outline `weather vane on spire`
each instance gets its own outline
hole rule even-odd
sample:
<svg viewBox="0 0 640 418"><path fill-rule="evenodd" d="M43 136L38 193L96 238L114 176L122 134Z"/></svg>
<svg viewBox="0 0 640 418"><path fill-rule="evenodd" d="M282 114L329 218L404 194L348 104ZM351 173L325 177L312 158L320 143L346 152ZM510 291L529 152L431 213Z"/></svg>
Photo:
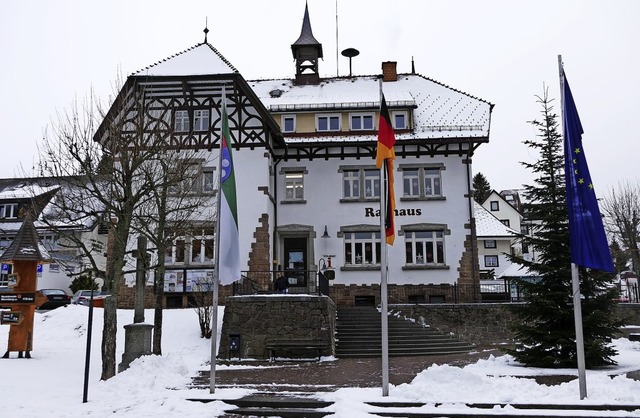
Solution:
<svg viewBox="0 0 640 418"><path fill-rule="evenodd" d="M203 31L205 35L204 42L205 43L207 43L207 36L209 31L208 26L208 17L206 17L205 20L205 27L204 31Z"/></svg>

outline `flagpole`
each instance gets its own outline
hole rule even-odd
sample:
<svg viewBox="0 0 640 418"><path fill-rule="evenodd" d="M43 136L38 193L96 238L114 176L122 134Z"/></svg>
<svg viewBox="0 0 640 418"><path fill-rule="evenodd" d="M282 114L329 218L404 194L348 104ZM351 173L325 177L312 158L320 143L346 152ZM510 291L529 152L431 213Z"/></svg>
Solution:
<svg viewBox="0 0 640 418"><path fill-rule="evenodd" d="M215 393L215 385L217 341L218 315L218 306L220 270L220 234L221 228L220 217L220 213L222 194L222 146L223 126L221 126L219 166L218 175L219 173L218 191L216 200L217 202L217 214L215 244L215 255L214 260L215 264L214 273L212 313L211 336L211 346L210 393ZM226 92L223 85L222 92L221 105L222 115L226 114ZM221 124L224 123L221 117Z"/></svg>
<svg viewBox="0 0 640 418"><path fill-rule="evenodd" d="M380 236L382 248L381 255L381 325L382 366L382 396L388 396L389 390L389 364L388 341L388 313L387 298L388 300L387 290L388 272L387 265L388 247L386 239L386 229L385 225L387 202L388 178L386 174L387 168L387 161L386 158L380 168ZM382 81L381 79L379 84L380 90L380 98L382 102Z"/></svg>
<svg viewBox="0 0 640 418"><path fill-rule="evenodd" d="M576 339L577 363L578 370L579 390L581 400L587 397L584 345L583 326L581 306L581 296L579 280L579 273L578 266L572 262L571 265L572 290L573 296L574 316ZM558 61L560 77L561 107L561 116L563 123L563 136L565 136L564 130L565 118L565 108L564 85L565 82L562 59L561 55L558 55ZM566 137L565 140L566 147Z"/></svg>

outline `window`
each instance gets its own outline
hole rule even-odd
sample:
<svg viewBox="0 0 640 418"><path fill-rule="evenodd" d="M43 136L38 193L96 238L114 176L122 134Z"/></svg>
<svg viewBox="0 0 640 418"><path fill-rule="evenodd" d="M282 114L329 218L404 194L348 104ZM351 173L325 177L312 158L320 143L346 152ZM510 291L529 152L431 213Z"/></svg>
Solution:
<svg viewBox="0 0 640 418"><path fill-rule="evenodd" d="M524 235L529 235L530 233L530 226L527 224L521 224L521 233Z"/></svg>
<svg viewBox="0 0 640 418"><path fill-rule="evenodd" d="M318 115L316 119L317 124L316 124L318 132L327 131L340 131L340 115Z"/></svg>
<svg viewBox="0 0 640 418"><path fill-rule="evenodd" d="M199 227L189 231L186 235L175 239L172 246L168 247L165 254L165 261L167 264L182 263L192 264L207 263L211 263L214 257L214 227Z"/></svg>
<svg viewBox="0 0 640 418"><path fill-rule="evenodd" d="M424 166L426 167L405 167L401 168L403 177L403 196L411 198L426 198L439 197L443 196L442 189L441 170L444 168L440 166L436 167Z"/></svg>
<svg viewBox="0 0 640 418"><path fill-rule="evenodd" d="M214 190L214 169L212 168L204 168L202 171L202 191L205 193L212 193Z"/></svg>
<svg viewBox="0 0 640 418"><path fill-rule="evenodd" d="M380 177L378 169L356 168L348 168L342 170L343 176L343 197L346 199L379 199L380 195Z"/></svg>
<svg viewBox="0 0 640 418"><path fill-rule="evenodd" d="M392 118L393 128L397 130L406 129L408 129L408 121L407 112L403 111L396 111L392 112Z"/></svg>
<svg viewBox="0 0 640 418"><path fill-rule="evenodd" d="M497 201L491 201L490 204L490 210L493 211L499 211L499 202Z"/></svg>
<svg viewBox="0 0 640 418"><path fill-rule="evenodd" d="M485 267L497 267L499 266L498 261L498 256L496 255L485 255L484 258Z"/></svg>
<svg viewBox="0 0 640 418"><path fill-rule="evenodd" d="M0 205L0 218L17 218L18 216L18 204L16 203L7 203L9 204L4 204Z"/></svg>
<svg viewBox="0 0 640 418"><path fill-rule="evenodd" d="M210 126L209 125L209 110L207 109L205 110L194 110L194 131L208 131Z"/></svg>
<svg viewBox="0 0 640 418"><path fill-rule="evenodd" d="M441 196L440 177L440 169L428 169L424 168L424 192L425 196Z"/></svg>
<svg viewBox="0 0 640 418"><path fill-rule="evenodd" d="M296 119L295 115L283 115L281 118L282 131L286 133L291 133L296 131Z"/></svg>
<svg viewBox="0 0 640 418"><path fill-rule="evenodd" d="M368 113L364 114L350 114L350 129L354 131L369 130L374 130L374 117L373 113Z"/></svg>
<svg viewBox="0 0 640 418"><path fill-rule="evenodd" d="M14 238L13 236L0 236L0 250L6 250L10 245L13 242Z"/></svg>
<svg viewBox="0 0 640 418"><path fill-rule="evenodd" d="M210 194L214 192L215 170L211 167L202 167L203 161L195 161L183 160L176 163L170 174L172 180L169 186L169 193L173 195L188 194L199 194L201 193Z"/></svg>
<svg viewBox="0 0 640 418"><path fill-rule="evenodd" d="M345 232L344 237L345 265L380 265L381 251L380 232Z"/></svg>
<svg viewBox="0 0 640 418"><path fill-rule="evenodd" d="M510 227L510 223L509 219L501 219L500 222L502 222L505 226Z"/></svg>
<svg viewBox="0 0 640 418"><path fill-rule="evenodd" d="M304 191L303 182L304 174L301 172L290 172L285 174L285 200L304 200Z"/></svg>
<svg viewBox="0 0 640 418"><path fill-rule="evenodd" d="M177 132L187 132L190 130L188 110L176 110L174 116L175 114L174 130Z"/></svg>
<svg viewBox="0 0 640 418"><path fill-rule="evenodd" d="M405 231L405 242L406 264L417 265L428 265L445 264L444 253L444 231Z"/></svg>
<svg viewBox="0 0 640 418"><path fill-rule="evenodd" d="M484 240L484 248L489 248L487 249L493 248L497 248L497 244L496 240Z"/></svg>
<svg viewBox="0 0 640 418"><path fill-rule="evenodd" d="M360 174L359 170L344 170L343 173L343 194L344 198L359 198L360 194Z"/></svg>
<svg viewBox="0 0 640 418"><path fill-rule="evenodd" d="M204 263L211 262L214 257L214 228L203 228L201 229L194 229L192 233L191 246L191 261L194 263Z"/></svg>
<svg viewBox="0 0 640 418"><path fill-rule="evenodd" d="M51 250L56 249L57 245L58 237L55 235L51 234L48 234L40 236L40 240L47 250Z"/></svg>

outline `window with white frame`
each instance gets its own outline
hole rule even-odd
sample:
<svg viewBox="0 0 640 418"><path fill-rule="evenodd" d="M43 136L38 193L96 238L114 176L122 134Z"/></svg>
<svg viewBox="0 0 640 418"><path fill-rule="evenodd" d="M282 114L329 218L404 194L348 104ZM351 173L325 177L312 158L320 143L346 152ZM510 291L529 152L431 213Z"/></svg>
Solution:
<svg viewBox="0 0 640 418"><path fill-rule="evenodd" d="M214 257L214 228L201 228L192 230L191 245L191 251L190 255L192 263L211 263Z"/></svg>
<svg viewBox="0 0 640 418"><path fill-rule="evenodd" d="M170 264L194 264L211 263L214 257L214 227L198 227L191 230L183 236L178 237L173 241L173 245L167 247L165 254L165 263Z"/></svg>
<svg viewBox="0 0 640 418"><path fill-rule="evenodd" d="M423 172L424 174L424 196L441 196L441 185L440 170L436 168L424 168Z"/></svg>
<svg viewBox="0 0 640 418"><path fill-rule="evenodd" d="M418 231L405 231L405 253L406 257L405 262L409 265L445 265L445 253L444 230L424 231L420 230Z"/></svg>
<svg viewBox="0 0 640 418"><path fill-rule="evenodd" d="M370 130L374 130L374 113L354 113L350 115L350 130L355 131Z"/></svg>
<svg viewBox="0 0 640 418"><path fill-rule="evenodd" d="M419 178L419 171L416 167L416 169L407 169L403 170L403 182L404 196L420 197Z"/></svg>
<svg viewBox="0 0 640 418"><path fill-rule="evenodd" d="M296 131L296 116L294 115L282 115L281 120L282 131L285 133L292 133Z"/></svg>
<svg viewBox="0 0 640 418"><path fill-rule="evenodd" d="M17 218L18 216L18 203L9 203L5 204L0 204L0 218Z"/></svg>
<svg viewBox="0 0 640 418"><path fill-rule="evenodd" d="M202 169L202 176L201 174L202 182L202 193L211 193L215 190L214 181L215 177L214 176L214 169L206 167Z"/></svg>
<svg viewBox="0 0 640 418"><path fill-rule="evenodd" d="M381 258L381 249L380 232L345 232L343 237L344 241L344 253L345 265L354 266L363 265L379 265Z"/></svg>
<svg viewBox="0 0 640 418"><path fill-rule="evenodd" d="M484 261L485 267L498 267L499 265L498 260L498 256L496 255L485 255L484 257Z"/></svg>
<svg viewBox="0 0 640 418"><path fill-rule="evenodd" d="M430 167L432 166L411 166L409 167L401 167L403 179L403 197L412 198L430 198L443 196L442 189L442 178L441 173L443 166Z"/></svg>
<svg viewBox="0 0 640 418"><path fill-rule="evenodd" d="M300 201L304 200L304 174L301 170L300 172L289 172L285 173L285 199L291 201Z"/></svg>
<svg viewBox="0 0 640 418"><path fill-rule="evenodd" d="M340 120L340 114L332 114L330 115L316 115L316 128L318 132L333 131L340 131L341 127Z"/></svg>
<svg viewBox="0 0 640 418"><path fill-rule="evenodd" d="M188 132L190 129L189 119L189 115L187 110L176 110L174 113L174 130L177 132Z"/></svg>
<svg viewBox="0 0 640 418"><path fill-rule="evenodd" d="M497 244L496 240L484 240L484 248L490 249L495 248L497 248Z"/></svg>
<svg viewBox="0 0 640 418"><path fill-rule="evenodd" d="M408 129L408 115L406 111L393 111L392 114L392 118L393 128L397 130L406 129Z"/></svg>
<svg viewBox="0 0 640 418"><path fill-rule="evenodd" d="M194 131L208 131L210 127L210 122L209 111L210 110L206 109L193 110L194 118L193 127Z"/></svg>
<svg viewBox="0 0 640 418"><path fill-rule="evenodd" d="M343 197L346 199L379 199L380 195L380 177L379 170L374 168L367 168L361 167L359 168L341 168L343 176Z"/></svg>
<svg viewBox="0 0 640 418"><path fill-rule="evenodd" d="M40 236L40 240L47 250L51 250L56 249L58 240L58 236L53 234L46 234Z"/></svg>

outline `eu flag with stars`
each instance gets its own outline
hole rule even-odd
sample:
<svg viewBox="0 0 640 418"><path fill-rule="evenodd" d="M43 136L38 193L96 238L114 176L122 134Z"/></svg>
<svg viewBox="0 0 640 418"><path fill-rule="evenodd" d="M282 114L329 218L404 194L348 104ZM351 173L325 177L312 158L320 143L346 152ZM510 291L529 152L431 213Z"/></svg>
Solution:
<svg viewBox="0 0 640 418"><path fill-rule="evenodd" d="M567 79L562 68L563 82L563 117L566 193L569 221L570 246L572 263L584 267L610 272L615 272L593 184L589 172L582 142L583 130Z"/></svg>

